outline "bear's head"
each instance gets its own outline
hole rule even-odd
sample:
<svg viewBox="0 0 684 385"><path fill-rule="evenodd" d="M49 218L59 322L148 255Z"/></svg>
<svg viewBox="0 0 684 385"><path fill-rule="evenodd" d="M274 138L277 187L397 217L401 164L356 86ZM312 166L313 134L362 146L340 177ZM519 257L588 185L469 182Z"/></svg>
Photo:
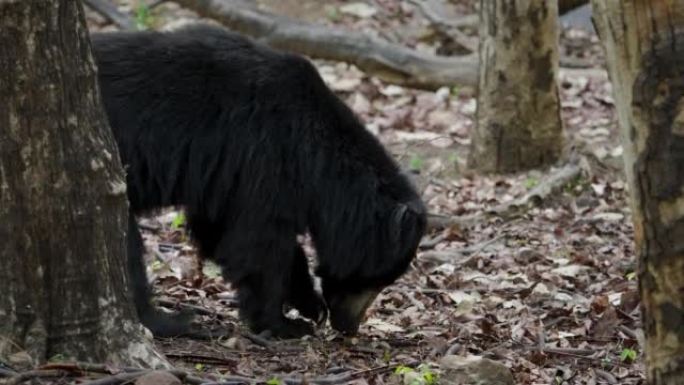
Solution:
<svg viewBox="0 0 684 385"><path fill-rule="evenodd" d="M391 284L406 271L415 255L419 243L426 229L426 208L406 175L398 172L389 178L380 178L364 183L365 189L356 188L350 189L344 207L331 218L323 245L314 237L319 256L317 275L321 276L323 295L330 312L330 320L333 328L347 334L354 334L363 320L367 309L383 288Z"/></svg>

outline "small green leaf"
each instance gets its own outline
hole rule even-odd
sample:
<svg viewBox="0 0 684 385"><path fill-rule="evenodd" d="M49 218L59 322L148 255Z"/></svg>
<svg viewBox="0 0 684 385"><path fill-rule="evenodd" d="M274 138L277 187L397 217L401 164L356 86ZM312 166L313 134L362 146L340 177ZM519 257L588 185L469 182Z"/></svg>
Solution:
<svg viewBox="0 0 684 385"><path fill-rule="evenodd" d="M198 363L194 365L195 369L195 370L199 371L203 371L205 367L204 364Z"/></svg>
<svg viewBox="0 0 684 385"><path fill-rule="evenodd" d="M174 218L172 222L171 227L175 229L178 229L185 225L186 221L186 219L185 214L181 212Z"/></svg>
<svg viewBox="0 0 684 385"><path fill-rule="evenodd" d="M628 348L624 348L621 353L620 357L622 361L633 361L635 360L637 356L637 352L635 350Z"/></svg>
<svg viewBox="0 0 684 385"><path fill-rule="evenodd" d="M152 271L159 271L164 265L161 261L157 260L154 260L152 263L151 267Z"/></svg>
<svg viewBox="0 0 684 385"><path fill-rule="evenodd" d="M613 366L613 361L608 357L604 357L601 361L601 363L602 367L607 368L609 368Z"/></svg>
<svg viewBox="0 0 684 385"><path fill-rule="evenodd" d="M535 178L529 177L525 182L525 186L527 189L531 189L539 184L539 181Z"/></svg>
<svg viewBox="0 0 684 385"><path fill-rule="evenodd" d="M281 385L282 383L283 382L279 379L275 377L274 377L270 379L265 383L268 385Z"/></svg>
<svg viewBox="0 0 684 385"><path fill-rule="evenodd" d="M631 272L626 274L626 279L631 281L635 279L637 275L636 276L636 272Z"/></svg>
<svg viewBox="0 0 684 385"><path fill-rule="evenodd" d="M436 383L437 377L432 371L429 366L425 364L421 364L418 368L420 370L424 384L427 385L433 385Z"/></svg>
<svg viewBox="0 0 684 385"><path fill-rule="evenodd" d="M222 276L222 270L220 266L215 263L211 261L208 260L204 262L202 272L206 277L211 278L218 278Z"/></svg>
<svg viewBox="0 0 684 385"><path fill-rule="evenodd" d="M413 155L410 161L409 165L410 169L416 171L420 171L423 166L423 160L417 155Z"/></svg>
<svg viewBox="0 0 684 385"><path fill-rule="evenodd" d="M410 367L404 366L402 365L398 365L395 370L395 374L401 375L415 371Z"/></svg>
<svg viewBox="0 0 684 385"><path fill-rule="evenodd" d="M327 18L331 21L336 22L341 20L341 15L338 9L339 8L332 6L334 7L329 7L326 12L326 14Z"/></svg>
<svg viewBox="0 0 684 385"><path fill-rule="evenodd" d="M51 357L50 357L48 361L51 362L63 362L67 361L67 358L62 354L56 354Z"/></svg>
<svg viewBox="0 0 684 385"><path fill-rule="evenodd" d="M149 7L143 3L139 3L135 10L135 17L136 27L140 30L144 30L149 28L151 24L151 16Z"/></svg>

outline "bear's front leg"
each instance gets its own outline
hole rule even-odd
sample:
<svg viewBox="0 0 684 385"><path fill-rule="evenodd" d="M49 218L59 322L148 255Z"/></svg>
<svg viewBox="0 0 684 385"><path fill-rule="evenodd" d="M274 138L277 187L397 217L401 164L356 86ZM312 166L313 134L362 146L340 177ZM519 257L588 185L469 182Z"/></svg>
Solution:
<svg viewBox="0 0 684 385"><path fill-rule="evenodd" d="M313 321L320 326L327 320L327 308L321 295L315 291L313 278L310 273L306 256L301 246L296 244L289 283L288 294L285 302L299 311L300 315Z"/></svg>
<svg viewBox="0 0 684 385"><path fill-rule="evenodd" d="M284 290L278 290L277 287L284 288L278 278L274 280L266 275L259 274L238 285L238 294L241 319L242 317L254 333L266 333L272 337L288 339L293 338L299 338L306 335L313 334L314 330L312 324L300 319L288 319L283 312L283 306L285 302Z"/></svg>
<svg viewBox="0 0 684 385"><path fill-rule="evenodd" d="M314 332L312 324L300 319L290 319L285 316L284 309L286 303L294 306L306 316L318 321L321 303L314 291L310 276L306 267L303 252L299 255L299 248L294 234L286 236L281 232L273 231L265 231L260 235L273 234L273 237L238 241L233 238L223 239L217 250L217 261L222 265L224 278L236 288L238 293L240 315L254 333L267 333L276 338L298 338ZM306 279L303 286L299 283L295 285L292 279ZM293 298L296 296L306 296L307 298ZM306 276L302 275L306 270Z"/></svg>

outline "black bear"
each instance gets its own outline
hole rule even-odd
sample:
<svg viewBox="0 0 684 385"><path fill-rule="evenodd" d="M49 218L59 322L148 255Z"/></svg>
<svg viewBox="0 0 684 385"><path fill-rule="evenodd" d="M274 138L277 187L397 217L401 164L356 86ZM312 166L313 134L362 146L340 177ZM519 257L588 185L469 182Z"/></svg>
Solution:
<svg viewBox="0 0 684 385"><path fill-rule="evenodd" d="M142 322L158 336L183 334L186 327L182 316L174 318L153 309L143 263L143 246L134 215L165 206L184 206L188 227L201 255L220 264L225 278L237 288L241 316L255 332L269 331L277 337L295 337L314 332L310 323L284 316L284 305L295 307L305 317L321 323L329 309L332 328L349 333L356 332L368 306L382 288L394 282L408 267L426 227L426 210L414 187L374 136L368 132L350 109L328 89L311 62L299 56L276 51L218 27L198 25L171 32L138 32L93 34L93 46L103 100L127 175L131 215L129 223L129 268L137 310ZM322 280L323 299L316 293L304 254L295 237L309 232L318 255L316 273Z"/></svg>

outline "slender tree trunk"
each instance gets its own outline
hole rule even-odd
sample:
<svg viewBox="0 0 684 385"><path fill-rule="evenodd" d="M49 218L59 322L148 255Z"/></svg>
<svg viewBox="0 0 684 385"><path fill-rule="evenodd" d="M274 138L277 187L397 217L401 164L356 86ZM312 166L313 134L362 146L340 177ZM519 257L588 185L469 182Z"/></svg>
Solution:
<svg viewBox="0 0 684 385"><path fill-rule="evenodd" d="M538 0L520 0L502 1L480 0L480 68L477 119L477 126L473 133L469 162L470 166L484 172L513 172L548 165L556 161L560 155L562 147L562 127L558 91L556 79L558 70L558 10L556 1Z"/></svg>
<svg viewBox="0 0 684 385"><path fill-rule="evenodd" d="M0 294L0 358L18 351L26 351L40 362L57 354L81 360L157 366L165 362L151 347L136 319L127 289L124 258L126 251L125 232L127 217L126 189L120 161L100 100L81 1L41 0L0 0Z"/></svg>
<svg viewBox="0 0 684 385"><path fill-rule="evenodd" d="M635 238L639 261L639 279L646 344L645 349L648 381L652 384L684 384L684 2L667 0L593 0L594 20L605 48L622 133L626 171L631 190Z"/></svg>

